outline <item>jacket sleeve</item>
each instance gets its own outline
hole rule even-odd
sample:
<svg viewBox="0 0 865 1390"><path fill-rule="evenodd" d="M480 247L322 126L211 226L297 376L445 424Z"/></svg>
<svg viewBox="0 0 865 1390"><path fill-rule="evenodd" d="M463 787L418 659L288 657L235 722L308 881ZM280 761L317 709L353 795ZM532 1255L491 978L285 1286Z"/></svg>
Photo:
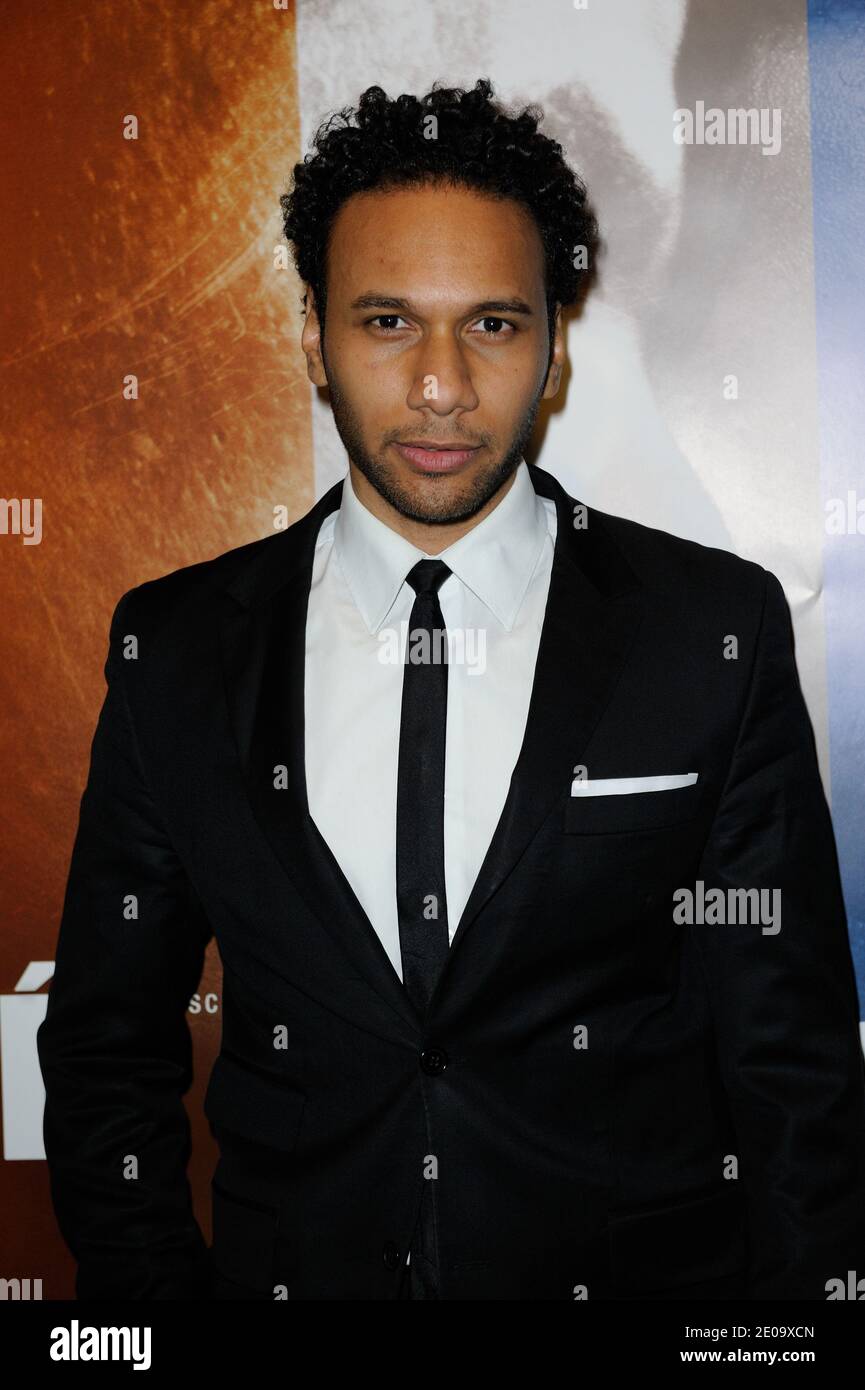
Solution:
<svg viewBox="0 0 865 1390"><path fill-rule="evenodd" d="M92 743L89 775L81 802L56 951L56 968L36 1046L45 1086L44 1139L55 1211L62 1234L78 1263L76 1290L78 1299L170 1299L210 1297L209 1253L193 1216L186 1166L190 1149L189 1127L182 1098L192 1079L192 1048L185 1010L199 981L210 928L162 825L143 770L124 686L134 662L123 659L129 592L122 596L113 614L105 672L107 690Z"/></svg>
<svg viewBox="0 0 865 1390"><path fill-rule="evenodd" d="M826 1300L828 1279L847 1281L848 1269L865 1273L865 1063L859 1037L857 996L833 831L819 772L813 733L797 675L791 619L782 587L773 573L765 572L764 608L748 693L730 769L698 873L707 895L712 888L744 888L778 890L776 920L772 925L728 925L694 925L689 929L704 972L718 1059L738 1140L739 1180L743 1183L750 1238L749 1298Z"/></svg>

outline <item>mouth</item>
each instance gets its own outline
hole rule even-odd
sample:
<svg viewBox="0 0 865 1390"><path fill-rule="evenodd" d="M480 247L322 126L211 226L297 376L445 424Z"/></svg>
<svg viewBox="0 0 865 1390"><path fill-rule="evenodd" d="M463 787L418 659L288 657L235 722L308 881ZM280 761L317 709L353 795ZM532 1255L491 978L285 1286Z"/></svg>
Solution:
<svg viewBox="0 0 865 1390"><path fill-rule="evenodd" d="M434 473L444 473L456 471L475 457L480 450L480 446L468 448L438 442L424 443L395 444L394 446L403 458L421 472Z"/></svg>

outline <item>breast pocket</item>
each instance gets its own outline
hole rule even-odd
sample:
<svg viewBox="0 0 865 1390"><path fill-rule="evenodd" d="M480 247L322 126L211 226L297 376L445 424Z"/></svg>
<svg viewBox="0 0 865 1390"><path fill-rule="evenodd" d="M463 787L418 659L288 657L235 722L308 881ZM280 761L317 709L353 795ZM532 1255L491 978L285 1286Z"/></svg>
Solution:
<svg viewBox="0 0 865 1390"><path fill-rule="evenodd" d="M568 796L564 813L564 830L571 834L607 834L644 832L663 829L696 820L704 806L704 792L698 783L687 786L657 791L610 794Z"/></svg>

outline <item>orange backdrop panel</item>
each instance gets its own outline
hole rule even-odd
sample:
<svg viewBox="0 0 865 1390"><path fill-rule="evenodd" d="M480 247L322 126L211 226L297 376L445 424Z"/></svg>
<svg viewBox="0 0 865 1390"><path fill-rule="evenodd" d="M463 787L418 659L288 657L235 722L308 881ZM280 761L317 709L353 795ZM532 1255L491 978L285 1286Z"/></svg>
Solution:
<svg viewBox="0 0 865 1390"><path fill-rule="evenodd" d="M280 238L278 198L300 153L293 8L215 0L186 5L149 0L46 6L11 0L4 13L0 61L5 80L0 110L5 167L0 215L3 334L0 421L3 497L42 500L42 542L27 546L20 535L0 534L3 598L2 651L2 932L0 936L0 993L9 994L29 961L53 959L69 859L99 706L110 616L119 595L130 586L272 532L275 506L297 518L314 502L308 383L299 347L300 283L274 257ZM73 1297L73 1266L55 1228L45 1161L0 1162L0 1204L4 1213L0 1276L43 1278L43 1298ZM190 1014L196 1053L196 1083L188 1101L194 1136L193 1182L198 1217L209 1240L208 1184L215 1153L200 1103L219 1035L219 1012ZM201 989L220 993L219 959L211 945ZM137 377L137 399L123 398L128 377Z"/></svg>

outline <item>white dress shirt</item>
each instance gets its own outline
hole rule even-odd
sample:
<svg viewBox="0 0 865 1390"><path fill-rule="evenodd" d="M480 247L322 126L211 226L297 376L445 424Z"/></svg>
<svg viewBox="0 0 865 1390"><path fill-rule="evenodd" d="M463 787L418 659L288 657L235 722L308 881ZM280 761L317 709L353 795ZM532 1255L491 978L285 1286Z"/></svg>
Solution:
<svg viewBox="0 0 865 1390"><path fill-rule="evenodd" d="M415 564L428 556L373 515L356 497L347 474L340 508L325 519L317 537L306 626L305 687L305 767L310 812L381 941L398 975L402 978L396 893L396 794L405 640L415 592L404 580ZM452 940L501 814L524 734L550 580L557 522L554 502L536 495L524 459L506 496L479 524L439 554L451 570L438 592L451 647L448 675L444 815L445 886L449 936Z"/></svg>

